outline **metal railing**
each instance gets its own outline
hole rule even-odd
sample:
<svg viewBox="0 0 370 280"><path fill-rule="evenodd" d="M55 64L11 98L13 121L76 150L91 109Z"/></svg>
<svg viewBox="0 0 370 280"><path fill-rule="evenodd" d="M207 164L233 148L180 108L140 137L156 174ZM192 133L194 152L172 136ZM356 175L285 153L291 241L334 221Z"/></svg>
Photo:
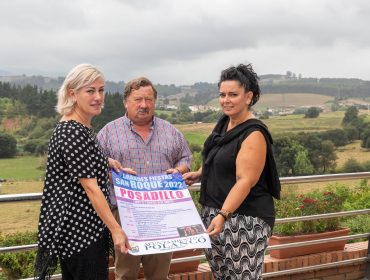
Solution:
<svg viewBox="0 0 370 280"><path fill-rule="evenodd" d="M306 183L332 181L359 179L370 179L370 172L361 172L357 173L353 173L333 174L295 177L283 177L279 179L282 184L289 184ZM368 262L367 269L367 273L370 273L370 253L368 249L368 256L354 259L298 268L279 271L266 273L262 273L264 278L273 277L283 275L287 275L311 270L335 267L339 265L344 265ZM276 219L275 224L280 224L300 221L304 221L356 215L363 215L370 214L370 209L364 209L362 210L358 210L324 214L307 216L285 218L283 219ZM321 240L308 241L292 243L281 245L272 245L267 247L267 251L279 249L313 245L332 241L349 240L364 238L368 238L370 242L370 233L364 233L340 237L320 239ZM41 200L42 194L40 193L34 193L30 194L0 195L0 202L14 202L34 200ZM26 245L5 247L0 247L0 253L33 250L37 249L37 244ZM205 259L205 255L199 255L197 256L180 258L171 260L171 263L178 263ZM189 190L199 190L200 185L199 183L189 187ZM54 275L51 279L61 279L61 275ZM115 269L112 266L110 270Z"/></svg>

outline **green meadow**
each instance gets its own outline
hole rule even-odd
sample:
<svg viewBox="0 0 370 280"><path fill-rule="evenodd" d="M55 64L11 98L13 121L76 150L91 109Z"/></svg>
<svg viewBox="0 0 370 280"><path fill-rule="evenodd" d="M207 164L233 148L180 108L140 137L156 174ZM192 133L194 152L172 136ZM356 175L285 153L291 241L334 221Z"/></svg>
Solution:
<svg viewBox="0 0 370 280"><path fill-rule="evenodd" d="M42 180L44 175L44 170L40 169L43 159L42 157L28 156L22 156L9 159L0 159L0 177L9 180Z"/></svg>
<svg viewBox="0 0 370 280"><path fill-rule="evenodd" d="M208 135L209 134L204 133L190 132L185 132L187 131L183 132L183 133L187 141L192 144L203 145Z"/></svg>
<svg viewBox="0 0 370 280"><path fill-rule="evenodd" d="M274 116L262 121L269 127L269 129L273 134L277 134L290 132L294 133L303 132L313 132L329 130L330 129L341 128L341 123L345 113L342 111L335 112L321 113L318 118L304 118L304 114L281 116ZM195 123L193 124L180 124L176 126L185 136L189 143L199 144L203 144L206 138L212 130L216 123Z"/></svg>

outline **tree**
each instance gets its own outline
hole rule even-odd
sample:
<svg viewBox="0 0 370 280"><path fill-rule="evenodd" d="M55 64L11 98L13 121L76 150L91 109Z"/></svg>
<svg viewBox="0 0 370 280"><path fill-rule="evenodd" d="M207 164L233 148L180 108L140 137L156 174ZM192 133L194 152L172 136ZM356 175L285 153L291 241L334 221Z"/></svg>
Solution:
<svg viewBox="0 0 370 280"><path fill-rule="evenodd" d="M299 151L304 150L303 146L299 144L299 142L294 139L293 140L293 136L284 136L280 137L276 137L274 141L274 148L275 158L278 170L280 176L295 175L295 171L296 157Z"/></svg>
<svg viewBox="0 0 370 280"><path fill-rule="evenodd" d="M319 115L321 110L319 108L315 107L311 107L306 111L305 116L305 118L317 118Z"/></svg>
<svg viewBox="0 0 370 280"><path fill-rule="evenodd" d="M363 146L366 148L370 149L370 139L369 137L366 141L365 145Z"/></svg>
<svg viewBox="0 0 370 280"><path fill-rule="evenodd" d="M331 111L334 112L339 110L340 108L340 106L337 100L333 100L335 101L331 104Z"/></svg>
<svg viewBox="0 0 370 280"><path fill-rule="evenodd" d="M321 169L322 173L327 173L335 169L336 165L336 161L337 157L335 151L335 147L331 140L326 140L321 143L319 159L322 170Z"/></svg>
<svg viewBox="0 0 370 280"><path fill-rule="evenodd" d="M260 117L260 119L268 119L269 117L269 112L267 111L263 111L263 112Z"/></svg>
<svg viewBox="0 0 370 280"><path fill-rule="evenodd" d="M124 115L125 113L125 109L123 103L123 98L121 94L119 93L116 93L112 94L106 94L105 97L105 101L104 108L101 113L101 114L94 118L93 117L92 124L95 131L99 131L102 127L111 121Z"/></svg>
<svg viewBox="0 0 370 280"><path fill-rule="evenodd" d="M359 112L357 108L358 107L352 106L346 109L345 115L342 121L342 124L343 126L351 124L357 127L358 119L358 114Z"/></svg>
<svg viewBox="0 0 370 280"><path fill-rule="evenodd" d="M0 158L10 158L15 156L17 151L16 147L17 143L16 139L11 135L6 133L1 133L0 131Z"/></svg>
<svg viewBox="0 0 370 280"><path fill-rule="evenodd" d="M333 130L328 130L321 133L320 134L319 136L324 140L329 140L333 142L333 143L336 147L343 146L347 145L349 142L347 135L345 131L341 129L331 129Z"/></svg>
<svg viewBox="0 0 370 280"><path fill-rule="evenodd" d="M359 139L360 135L358 128L357 128L351 124L347 125L343 128L343 129L348 139L348 141L352 142L353 140L358 139Z"/></svg>
<svg viewBox="0 0 370 280"><path fill-rule="evenodd" d="M361 139L362 141L361 146L364 148L370 148L370 125L368 125L362 133L361 135Z"/></svg>
<svg viewBox="0 0 370 280"><path fill-rule="evenodd" d="M309 159L307 150L304 148L298 151L295 159L294 170L295 175L308 175L313 174L314 170L314 168Z"/></svg>

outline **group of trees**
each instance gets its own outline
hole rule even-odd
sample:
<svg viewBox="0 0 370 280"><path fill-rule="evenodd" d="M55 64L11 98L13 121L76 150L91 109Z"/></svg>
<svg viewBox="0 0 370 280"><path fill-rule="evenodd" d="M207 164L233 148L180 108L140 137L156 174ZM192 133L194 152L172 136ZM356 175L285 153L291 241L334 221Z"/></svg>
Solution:
<svg viewBox="0 0 370 280"><path fill-rule="evenodd" d="M322 110L320 108L314 107L310 107L310 109L309 107L305 113L305 118L317 118Z"/></svg>
<svg viewBox="0 0 370 280"><path fill-rule="evenodd" d="M155 114L159 117L163 119L167 120L173 124L185 123L202 122L209 123L216 122L219 118L221 113L218 111L214 111L210 110L202 112L198 112L192 113L188 107L188 106L182 104L178 110L174 111L170 114L163 113Z"/></svg>
<svg viewBox="0 0 370 280"><path fill-rule="evenodd" d="M292 79L288 78L282 79L277 79L260 76L263 78L260 84L261 84L262 92L267 93L298 93L296 92L313 93L322 94L341 98L356 97L368 97L370 90L370 81L365 81L358 79L325 78L321 79L313 78L304 78Z"/></svg>
<svg viewBox="0 0 370 280"><path fill-rule="evenodd" d="M317 174L322 174L336 171L336 148L350 144L353 140L361 140L361 146L365 148L370 148L370 123L365 122L363 118L359 117L357 108L353 106L348 108L345 113L342 123L342 129L335 129L314 133L304 133L284 135L276 135L274 139L274 149L276 161L280 176L291 176ZM346 163L343 168L345 172L350 172L355 169L359 171L363 169L357 161L353 160Z"/></svg>
<svg viewBox="0 0 370 280"><path fill-rule="evenodd" d="M8 139L13 139L16 144L8 147L0 141L0 157L10 157L16 154L17 143L15 139L19 139L18 144L19 151L39 155L46 154L48 141L57 122L60 117L55 110L55 106L57 101L57 93L52 90L42 90L35 86L26 85L24 86L17 86L0 82L0 122L5 119L12 119L15 124L21 122L24 124L18 128L12 128L10 133L2 132L1 137L6 143L10 143ZM111 94L106 94L105 101L105 108L99 116L93 119L93 126L96 131L100 130L106 123L124 114L124 108L122 98L122 94L116 93Z"/></svg>
<svg viewBox="0 0 370 280"><path fill-rule="evenodd" d="M9 83L0 83L0 98L6 98L13 104L14 110L11 114L7 113L7 117L16 117L24 115L33 115L39 117L50 117L55 116L56 95L55 91L49 90L41 90L35 86L26 85L24 87L12 85Z"/></svg>
<svg viewBox="0 0 370 280"><path fill-rule="evenodd" d="M280 136L276 136L274 140L274 150L278 171L280 176L293 176L315 174L329 173L335 170L336 164L335 144L330 140L324 140L322 135L318 133L301 133L299 134L293 134Z"/></svg>
<svg viewBox="0 0 370 280"><path fill-rule="evenodd" d="M360 117L359 114L357 107L353 106L351 106L346 110L345 115L342 121L342 125L350 141L353 140L357 139L361 140L361 146L364 148L370 148L370 123L365 121L364 118Z"/></svg>

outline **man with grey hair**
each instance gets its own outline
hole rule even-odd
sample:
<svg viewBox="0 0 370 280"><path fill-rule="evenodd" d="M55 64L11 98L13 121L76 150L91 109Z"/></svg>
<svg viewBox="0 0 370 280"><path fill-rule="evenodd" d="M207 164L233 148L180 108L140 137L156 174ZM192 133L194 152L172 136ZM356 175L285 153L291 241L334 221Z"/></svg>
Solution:
<svg viewBox="0 0 370 280"><path fill-rule="evenodd" d="M98 134L98 139L103 149L108 156L116 160L116 169L125 167L126 171L131 168L132 173L142 175L179 172L184 173L190 171L191 157L191 153L184 137L175 127L168 122L154 116L155 107L155 103L157 96L157 92L152 83L146 77L140 77L127 83L124 92L124 105L126 109L125 115L107 124ZM144 275L147 280L163 280L168 279L168 275L172 253L165 253L139 256L135 256L128 254L125 255L117 251L115 264L116 268L116 280L131 279L137 279L141 262L144 270ZM119 214L116 205L116 200L112 196L113 210L111 210L119 223Z"/></svg>

